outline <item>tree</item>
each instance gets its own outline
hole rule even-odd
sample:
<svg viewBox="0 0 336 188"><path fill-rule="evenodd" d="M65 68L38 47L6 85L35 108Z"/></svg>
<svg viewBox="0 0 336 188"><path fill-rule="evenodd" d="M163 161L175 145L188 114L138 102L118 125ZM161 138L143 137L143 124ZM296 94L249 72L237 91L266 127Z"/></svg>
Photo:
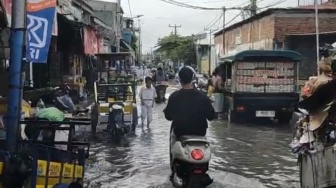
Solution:
<svg viewBox="0 0 336 188"><path fill-rule="evenodd" d="M183 61L186 64L196 64L196 58L195 45L193 37L191 37L187 36L187 37L171 34L171 35L163 37L162 39L159 39L158 44L159 48L156 51L163 54L163 55L166 59L170 59L175 62L179 61Z"/></svg>

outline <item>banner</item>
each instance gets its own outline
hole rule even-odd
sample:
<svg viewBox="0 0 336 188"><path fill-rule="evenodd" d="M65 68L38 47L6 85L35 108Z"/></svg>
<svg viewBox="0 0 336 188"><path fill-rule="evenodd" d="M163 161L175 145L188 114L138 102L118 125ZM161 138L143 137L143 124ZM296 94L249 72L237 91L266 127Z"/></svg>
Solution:
<svg viewBox="0 0 336 188"><path fill-rule="evenodd" d="M11 22L12 4L12 0L3 0L7 19L8 23L8 27L11 27ZM55 17L53 25L53 36L57 36L58 34L58 28L57 15L56 17L57 13L55 10Z"/></svg>
<svg viewBox="0 0 336 188"><path fill-rule="evenodd" d="M84 30L84 53L90 55L94 55L98 53L98 39L96 33L93 29L89 27L85 27Z"/></svg>
<svg viewBox="0 0 336 188"><path fill-rule="evenodd" d="M55 18L56 4L57 0L28 0L27 5L27 34L26 57L28 61L36 63L47 63L48 53L52 36L54 19Z"/></svg>

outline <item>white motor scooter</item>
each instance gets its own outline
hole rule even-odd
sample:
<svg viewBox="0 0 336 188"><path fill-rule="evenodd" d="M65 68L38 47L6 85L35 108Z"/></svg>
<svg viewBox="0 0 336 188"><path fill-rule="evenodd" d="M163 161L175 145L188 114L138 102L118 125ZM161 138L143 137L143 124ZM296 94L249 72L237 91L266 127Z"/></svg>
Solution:
<svg viewBox="0 0 336 188"><path fill-rule="evenodd" d="M210 144L205 137L199 136L187 135L189 136L183 136L174 142L171 147L171 159L170 164L173 174L171 178L173 185L177 188L204 188L211 184L213 181L207 173L209 167L209 163L211 158L211 151ZM171 94L166 93L165 97L167 101Z"/></svg>
<svg viewBox="0 0 336 188"><path fill-rule="evenodd" d="M211 154L210 145L206 138L201 136L183 136L175 141L172 145L171 152L171 168L173 172L172 181L175 187L180 188L204 188L211 184L213 181L207 173L209 166L209 162L211 158Z"/></svg>

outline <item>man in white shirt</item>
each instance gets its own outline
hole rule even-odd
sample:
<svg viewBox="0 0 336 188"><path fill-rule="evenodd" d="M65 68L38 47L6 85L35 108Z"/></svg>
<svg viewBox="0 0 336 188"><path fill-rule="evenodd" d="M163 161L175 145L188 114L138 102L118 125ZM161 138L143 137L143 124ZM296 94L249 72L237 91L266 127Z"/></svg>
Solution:
<svg viewBox="0 0 336 188"><path fill-rule="evenodd" d="M142 127L144 124L144 122L147 118L147 126L149 129L149 126L153 118L152 113L153 113L154 101L157 96L156 91L154 87L152 87L152 78L148 76L145 79L145 86L144 86L140 89L139 96L141 100L141 113Z"/></svg>

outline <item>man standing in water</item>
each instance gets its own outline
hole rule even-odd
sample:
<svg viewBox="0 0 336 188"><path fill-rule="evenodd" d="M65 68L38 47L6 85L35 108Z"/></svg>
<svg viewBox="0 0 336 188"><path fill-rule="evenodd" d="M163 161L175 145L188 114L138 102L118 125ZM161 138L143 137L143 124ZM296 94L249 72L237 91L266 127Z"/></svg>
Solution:
<svg viewBox="0 0 336 188"><path fill-rule="evenodd" d="M147 127L148 129L153 118L152 116L154 104L154 101L156 97L156 92L154 88L152 86L152 78L148 76L145 79L145 86L140 89L139 96L141 100L141 116L142 126L144 126L144 122L147 118Z"/></svg>
<svg viewBox="0 0 336 188"><path fill-rule="evenodd" d="M176 139L184 135L188 135L205 136L208 126L207 120L211 121L215 118L215 114L213 106L211 100L207 96L195 89L192 84L192 80L194 79L195 75L194 71L189 67L183 67L178 74L182 87L183 88L171 94L169 98L167 106L164 110L165 118L170 121L172 121L171 127L170 148Z"/></svg>

